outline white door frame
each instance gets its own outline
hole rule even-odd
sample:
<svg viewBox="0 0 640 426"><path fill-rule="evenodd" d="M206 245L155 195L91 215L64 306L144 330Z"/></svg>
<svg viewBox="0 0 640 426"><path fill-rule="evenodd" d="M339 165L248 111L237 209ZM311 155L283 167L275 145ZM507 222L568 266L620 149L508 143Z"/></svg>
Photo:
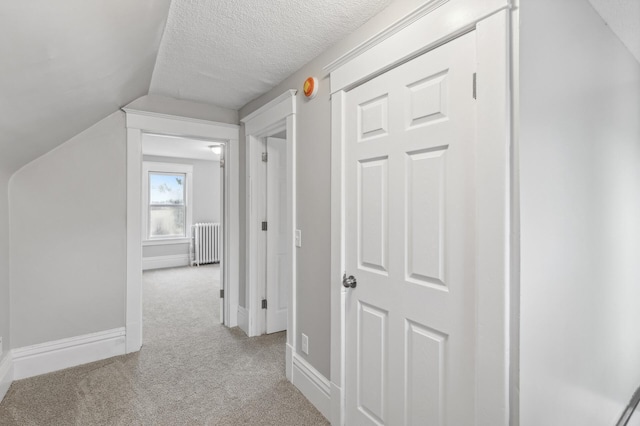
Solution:
<svg viewBox="0 0 640 426"><path fill-rule="evenodd" d="M127 255L125 324L126 328L126 353L138 351L142 345L142 218L142 133L166 134L190 138L212 140L225 144L225 187L223 204L226 223L223 240L224 282L227 288L225 293L225 325L232 327L237 325L237 313L239 289L239 157L239 126L236 125L149 112L125 108L127 132Z"/></svg>
<svg viewBox="0 0 640 426"><path fill-rule="evenodd" d="M287 345L294 349L295 342L296 262L294 235L296 212L295 192L296 188L295 165L296 149L295 114L296 108L296 90L289 90L240 121L245 124L246 146L246 182L247 186L246 211L246 308L248 320L247 333L250 337L262 334L266 331L265 316L261 311L260 300L260 286L257 273L260 268L261 256L259 240L262 236L259 226L263 219L256 207L259 190L256 179L251 178L259 175L259 159L261 154L260 143L261 139L286 129L287 151L287 164L286 168L287 178L287 205L286 210L288 227L287 236L291 244L290 277L291 288L288 294L287 337ZM289 374L289 363L287 363L287 371Z"/></svg>
<svg viewBox="0 0 640 426"><path fill-rule="evenodd" d="M477 269L476 376L476 425L507 426L510 421L510 396L518 382L510 374L511 344L510 314L517 304L511 297L510 267L513 261L510 250L511 200L510 192L512 161L511 155L512 97L511 89L510 0L430 0L410 14L325 67L330 76L332 98L331 248L331 420L333 425L345 425L345 373L346 357L345 290L341 283L345 265L345 235L344 104L346 92L387 71L470 31L477 31L477 143L478 147L476 165L477 203L476 222L478 227L476 265Z"/></svg>

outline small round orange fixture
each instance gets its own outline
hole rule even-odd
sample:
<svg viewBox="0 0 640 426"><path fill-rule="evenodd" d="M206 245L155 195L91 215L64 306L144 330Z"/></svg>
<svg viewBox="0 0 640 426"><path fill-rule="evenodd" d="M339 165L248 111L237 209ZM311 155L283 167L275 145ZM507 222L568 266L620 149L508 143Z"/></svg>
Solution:
<svg viewBox="0 0 640 426"><path fill-rule="evenodd" d="M305 97L309 98L307 99L312 99L316 96L318 88L318 82L316 78L314 77L310 77L305 80L305 81L303 85L303 89Z"/></svg>

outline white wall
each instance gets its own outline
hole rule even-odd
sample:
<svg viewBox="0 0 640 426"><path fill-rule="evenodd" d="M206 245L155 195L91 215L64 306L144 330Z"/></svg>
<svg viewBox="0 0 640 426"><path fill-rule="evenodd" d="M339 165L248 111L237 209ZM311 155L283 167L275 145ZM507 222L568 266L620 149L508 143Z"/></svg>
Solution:
<svg viewBox="0 0 640 426"><path fill-rule="evenodd" d="M523 0L521 9L520 50L520 97L521 256L521 426L583 425L613 425L640 381L640 169L640 65L604 23L586 0ZM640 414L636 413L633 424L640 424Z"/></svg>
<svg viewBox="0 0 640 426"><path fill-rule="evenodd" d="M0 363L11 347L10 334L10 292L9 269L9 210L8 189L9 175L4 170L0 170L0 335L3 340L3 350L0 354Z"/></svg>
<svg viewBox="0 0 640 426"><path fill-rule="evenodd" d="M193 191L193 223L204 222L220 222L221 195L220 188L220 165L219 161L211 161L182 158L153 156L144 156L143 161L185 164L189 164L193 165L193 173L192 177ZM151 257L184 254L189 254L189 244L181 244L157 245L143 247L143 257Z"/></svg>
<svg viewBox="0 0 640 426"><path fill-rule="evenodd" d="M341 41L293 74L272 90L241 108L239 117L244 117L289 89L298 89L297 102L297 196L297 228L302 230L302 247L297 249L297 307L296 318L298 334L305 333L309 338L309 355L303 354L300 347L301 335L297 336L297 352L328 378L330 370L330 266L330 137L331 133L329 83L322 68L369 37L379 32L423 3L419 0L403 0L394 2L355 32ZM316 76L319 80L318 95L311 101L306 100L302 94L302 84L308 76ZM241 188L245 187L245 145L241 144ZM241 194L241 212L245 211L245 195ZM244 264L240 263L241 283L244 283ZM240 300L244 301L245 289L241 287ZM244 130L241 130L241 141L245 141ZM239 221L244 224L246 219L242 216ZM240 253L244 253L243 245Z"/></svg>
<svg viewBox="0 0 640 426"><path fill-rule="evenodd" d="M11 228L10 246L11 260L11 321L12 347L15 348L124 326L126 253L126 137L124 113L117 111L52 151L28 164L13 175L9 185Z"/></svg>

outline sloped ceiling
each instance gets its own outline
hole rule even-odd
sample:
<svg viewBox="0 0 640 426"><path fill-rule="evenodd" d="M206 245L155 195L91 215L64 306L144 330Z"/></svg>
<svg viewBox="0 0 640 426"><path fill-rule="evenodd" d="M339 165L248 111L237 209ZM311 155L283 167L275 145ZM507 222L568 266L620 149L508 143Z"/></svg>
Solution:
<svg viewBox="0 0 640 426"><path fill-rule="evenodd" d="M388 4L391 0L163 0L6 0L0 9L0 171L10 173L59 145L136 98L150 93L237 109L270 89L300 67L362 24Z"/></svg>
<svg viewBox="0 0 640 426"><path fill-rule="evenodd" d="M209 103L236 110L271 89L295 71L345 36L352 32L390 3L389 0L174 0L169 15L149 93Z"/></svg>
<svg viewBox="0 0 640 426"><path fill-rule="evenodd" d="M640 63L640 0L589 0L592 5L611 29L621 40Z"/></svg>
<svg viewBox="0 0 640 426"><path fill-rule="evenodd" d="M148 92L156 57L171 0L62 0L6 0L0 7L0 170L11 172L52 149L121 107Z"/></svg>

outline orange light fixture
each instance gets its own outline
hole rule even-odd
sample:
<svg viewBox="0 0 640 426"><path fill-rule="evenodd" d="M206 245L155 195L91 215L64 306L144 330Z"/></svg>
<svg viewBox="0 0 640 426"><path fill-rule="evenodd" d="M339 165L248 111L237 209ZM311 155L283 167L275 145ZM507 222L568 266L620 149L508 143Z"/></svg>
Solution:
<svg viewBox="0 0 640 426"><path fill-rule="evenodd" d="M314 77L310 77L305 80L305 81L303 85L303 90L304 94L307 99L312 99L316 96L318 88L318 82L316 78Z"/></svg>

